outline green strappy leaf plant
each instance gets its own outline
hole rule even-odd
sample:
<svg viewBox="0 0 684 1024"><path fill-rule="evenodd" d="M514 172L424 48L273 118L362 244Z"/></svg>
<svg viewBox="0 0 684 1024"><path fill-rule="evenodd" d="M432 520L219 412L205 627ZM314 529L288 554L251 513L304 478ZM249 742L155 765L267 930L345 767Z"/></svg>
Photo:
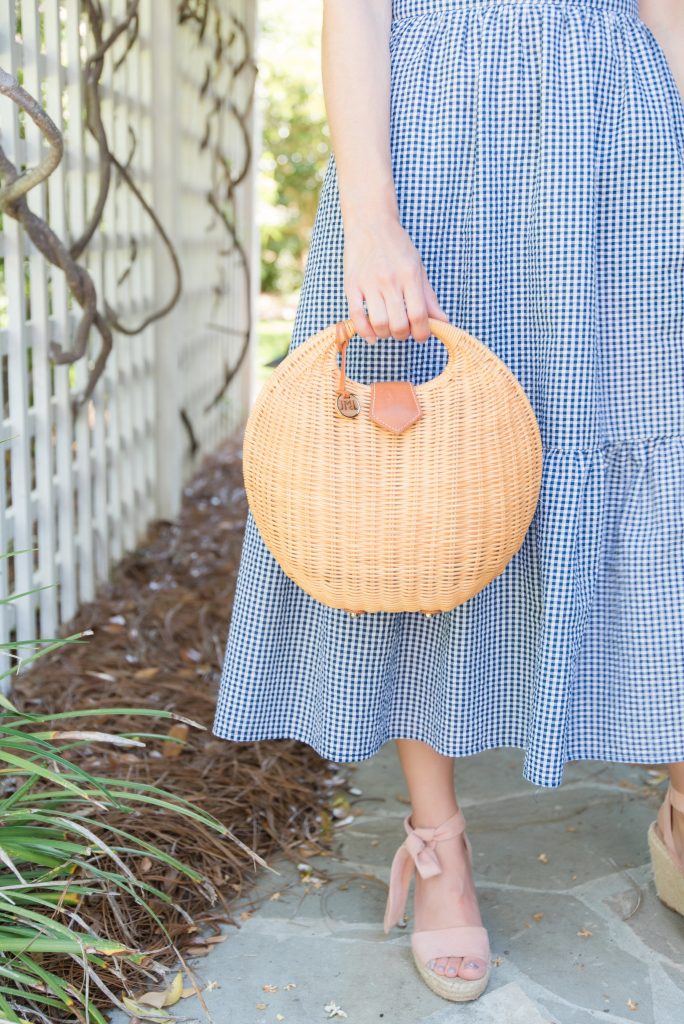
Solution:
<svg viewBox="0 0 684 1024"><path fill-rule="evenodd" d="M160 848L107 821L110 810L133 815L159 808L198 821L240 846L259 862L265 863L214 817L163 789L138 781L93 775L69 756L80 746L107 743L128 747L144 747L148 733L111 734L87 729L87 720L95 716L131 715L180 720L191 726L204 727L171 712L147 708L103 708L47 715L24 713L0 692L0 1021L19 1024L67 1021L107 1024L97 1004L127 1008L101 977L102 968L114 965L151 965L155 952L174 945L163 921L151 905L172 904L170 897L156 886L142 879L129 867L139 858L150 859L179 872L205 889L209 903L217 897L207 877ZM116 895L126 892L157 924L160 942L158 950L140 950L98 934L87 922L87 899L106 891L115 909ZM55 955L75 959L82 967L82 984L78 987L54 971ZM36 641L44 645L23 664L67 644L88 642L82 639L90 630L54 641ZM16 665L0 675L0 686L21 667ZM64 731L54 726L62 717L70 720ZM15 595L0 603L16 600L20 595ZM79 718L83 728L73 728Z"/></svg>

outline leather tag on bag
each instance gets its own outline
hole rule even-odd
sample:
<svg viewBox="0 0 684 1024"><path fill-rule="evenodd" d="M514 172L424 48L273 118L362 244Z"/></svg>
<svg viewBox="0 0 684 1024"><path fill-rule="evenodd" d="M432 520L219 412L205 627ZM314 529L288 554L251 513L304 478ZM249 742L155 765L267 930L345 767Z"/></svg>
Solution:
<svg viewBox="0 0 684 1024"><path fill-rule="evenodd" d="M401 433L419 419L422 413L413 384L409 381L387 381L371 383L369 417L372 422L395 433Z"/></svg>

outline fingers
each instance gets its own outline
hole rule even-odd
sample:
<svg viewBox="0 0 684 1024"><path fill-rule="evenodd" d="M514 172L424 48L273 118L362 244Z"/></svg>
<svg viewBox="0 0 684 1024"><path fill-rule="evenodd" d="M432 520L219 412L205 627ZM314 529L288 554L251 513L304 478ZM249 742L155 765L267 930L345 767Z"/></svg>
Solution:
<svg viewBox="0 0 684 1024"><path fill-rule="evenodd" d="M385 302L388 314L388 334L399 340L405 340L411 332L411 327L407 313L404 295L398 281L394 279L386 285Z"/></svg>
<svg viewBox="0 0 684 1024"><path fill-rule="evenodd" d="M416 271L410 274L405 282L404 293L407 314L410 322L410 332L416 341L423 342L429 337L431 333L428 321L428 315L429 311L425 291L424 282L428 279L420 266Z"/></svg>
<svg viewBox="0 0 684 1024"><path fill-rule="evenodd" d="M401 271L389 271L379 274L373 285L367 286L365 295L361 284L345 281L350 317L354 324L356 332L370 344L374 344L378 337L392 337L403 340L411 336L421 343L431 336L429 317L448 322L448 317L442 308L428 278L421 260L406 263Z"/></svg>
<svg viewBox="0 0 684 1024"><path fill-rule="evenodd" d="M436 295L429 281L425 268L423 267L422 272L423 280L423 284L426 300L428 315L434 318L443 320L448 322L449 318L442 308Z"/></svg>
<svg viewBox="0 0 684 1024"><path fill-rule="evenodd" d="M359 335L363 337L369 344L374 344L378 338L365 311L362 303L363 297L361 289L355 286L350 285L346 287L349 312L349 316L353 320L355 329Z"/></svg>
<svg viewBox="0 0 684 1024"><path fill-rule="evenodd" d="M379 290L369 290L366 296L366 303L368 310L368 315L375 333L377 337L387 337L390 333L388 311L383 296Z"/></svg>

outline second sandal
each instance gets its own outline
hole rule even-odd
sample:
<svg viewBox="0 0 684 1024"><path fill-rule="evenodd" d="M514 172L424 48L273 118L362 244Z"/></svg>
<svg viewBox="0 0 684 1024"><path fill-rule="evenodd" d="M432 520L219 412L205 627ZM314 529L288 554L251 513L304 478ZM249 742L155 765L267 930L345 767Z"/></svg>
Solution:
<svg viewBox="0 0 684 1024"><path fill-rule="evenodd" d="M486 928L481 926L453 926L444 928L413 931L411 938L411 947L414 961L421 976L430 989L444 998L454 1001L467 1001L477 998L486 988L491 971L489 942ZM465 820L460 809L439 826L414 828L410 822L410 814L403 820L407 837L396 852L391 865L389 889L384 919L385 934L403 917L409 886L416 868L423 879L440 874L443 868L435 848L437 843L463 834L469 860L472 868L472 852L470 843L465 831ZM474 979L440 976L426 966L433 959L462 956L480 958L488 962L484 977Z"/></svg>
<svg viewBox="0 0 684 1024"><path fill-rule="evenodd" d="M657 894L661 901L670 908L684 916L684 860L675 849L672 824L673 808L684 813L684 794L675 789L670 782L667 789L664 801L659 809L656 820L651 823L648 833L648 840Z"/></svg>

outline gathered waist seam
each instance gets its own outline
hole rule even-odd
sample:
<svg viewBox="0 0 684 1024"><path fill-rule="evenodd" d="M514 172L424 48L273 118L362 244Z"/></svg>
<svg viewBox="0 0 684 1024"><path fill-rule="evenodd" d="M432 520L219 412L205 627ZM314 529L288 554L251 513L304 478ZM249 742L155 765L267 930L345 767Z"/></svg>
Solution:
<svg viewBox="0 0 684 1024"><path fill-rule="evenodd" d="M624 16L639 19L638 0L439 0L435 2L428 0L393 0L391 23L420 18L424 18L456 11L479 10L501 7L543 7L566 8L582 8L620 14Z"/></svg>

